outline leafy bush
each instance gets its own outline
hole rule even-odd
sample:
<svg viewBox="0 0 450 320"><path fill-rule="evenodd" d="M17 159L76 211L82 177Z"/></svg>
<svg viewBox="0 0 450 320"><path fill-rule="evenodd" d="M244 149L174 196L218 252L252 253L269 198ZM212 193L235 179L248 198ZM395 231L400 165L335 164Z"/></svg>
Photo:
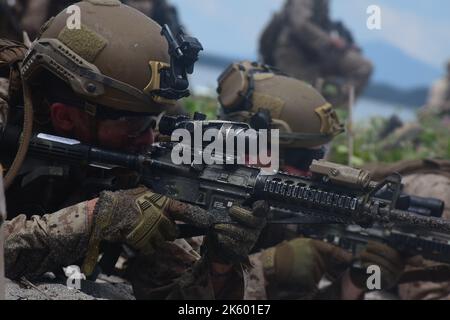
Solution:
<svg viewBox="0 0 450 320"><path fill-rule="evenodd" d="M420 117L417 125L411 125L410 135L408 135L407 125L402 128L404 135L398 134L400 129L382 140L380 134L387 124L389 120L378 116L363 123L354 124L354 155L352 159L352 165L361 166L367 163L380 162L388 163L395 162L402 160L408 160L428 158L435 158L450 159L450 126L437 117L430 116L426 117ZM348 138L347 134L342 134L333 141L329 156L329 160L344 164L348 164ZM341 119L347 119L346 115L340 111Z"/></svg>
<svg viewBox="0 0 450 320"><path fill-rule="evenodd" d="M217 100L213 98L204 96L193 96L183 100L185 110L192 116L195 112L199 112L205 114L209 120L213 120L217 118L218 104Z"/></svg>

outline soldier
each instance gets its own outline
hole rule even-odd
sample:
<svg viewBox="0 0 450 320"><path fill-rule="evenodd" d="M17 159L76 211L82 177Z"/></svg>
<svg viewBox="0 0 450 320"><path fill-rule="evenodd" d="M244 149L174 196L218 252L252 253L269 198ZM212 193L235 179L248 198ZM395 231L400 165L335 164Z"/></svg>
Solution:
<svg viewBox="0 0 450 320"><path fill-rule="evenodd" d="M435 82L430 90L428 100L422 111L426 113L430 113L439 115L448 114L450 113L450 61L448 61L446 65L446 75L441 79Z"/></svg>
<svg viewBox="0 0 450 320"><path fill-rule="evenodd" d="M243 278L242 267L261 230L265 224L267 209L264 203L255 203L253 210L230 208L230 215L236 218L236 225L215 225L208 234L201 255L185 249L183 241L171 242L176 236L175 220L206 227L209 216L204 210L160 196L138 185L138 173L89 167L83 164L67 165L44 161L28 157L7 194L10 221L6 222L6 273L9 278L38 277L48 271L56 272L63 266L82 263L84 272L90 276L105 245L126 245L135 252L136 258L129 260L128 276L137 298L242 298ZM170 65L167 41L160 35L161 27L141 13L115 0L89 0L77 3L81 10L81 29L68 29L66 22L68 15L63 11L41 28L41 33L24 58L24 48L20 49L17 43L3 41L0 53L9 69L9 95L0 100L2 109L8 111L8 132L17 124L21 112L19 94L21 81L16 64L23 59L22 74L25 109L34 108L34 124L37 131L76 139L85 143L115 150L137 152L147 149L153 142L153 118L187 93L170 87L170 83L158 80L163 67ZM2 151L2 163L8 163L12 155Z"/></svg>
<svg viewBox="0 0 450 320"><path fill-rule="evenodd" d="M29 0L6 1L1 0L0 3L0 14L2 17L2 24L0 28L1 33L0 37L12 40L21 41L23 37L22 31L26 31L30 38L33 39L37 36L39 29L49 18L57 14L63 9L76 2L77 1L60 0L62 1L43 0L27 1Z"/></svg>
<svg viewBox="0 0 450 320"><path fill-rule="evenodd" d="M331 21L329 15L329 0L287 0L282 11L275 14L272 20L263 33L260 42L260 51L263 62L273 66L292 76L310 83L315 86L320 78L327 82L338 83L341 78L347 83L355 86L357 96L364 90L372 72L372 64L362 56L361 50L357 48L349 31L339 22Z"/></svg>
<svg viewBox="0 0 450 320"><path fill-rule="evenodd" d="M424 159L426 160L414 160L402 161L394 164L370 166L368 167L373 172L374 178L380 180L392 173L397 172L404 176L404 191L409 194L425 197L432 197L444 201L445 205L443 214L443 218L450 219L450 162L443 160ZM403 284L399 286L399 297L405 300L434 299L450 299L450 282L430 283L432 282L412 282L414 283ZM417 267L429 267L435 265L431 262L423 261L417 265L408 265L408 270Z"/></svg>
<svg viewBox="0 0 450 320"><path fill-rule="evenodd" d="M22 31L26 31L30 38L33 39L37 36L40 27L51 17L56 15L68 6L77 2L72 0L35 0L31 1L25 0L10 1L0 0L0 14L3 18L0 21L0 38L4 38L18 41L23 39ZM178 30L181 26L176 9L164 0L132 0L121 2L135 8L154 20L161 25L168 24L172 31Z"/></svg>
<svg viewBox="0 0 450 320"><path fill-rule="evenodd" d="M332 106L314 89L304 82L278 74L267 66L245 61L233 64L220 76L218 89L220 106L219 118L224 120L246 122L256 129L280 129L280 169L294 175L308 176L313 159L322 159L325 155L328 143L337 135L344 131ZM348 253L338 248L323 242L298 237L298 233L295 226L276 228L267 228L258 244L260 248L270 248L252 256L251 260L254 265L247 297L255 299L269 298L273 299L322 298L333 298L352 299L361 298L366 290L366 279L354 270L347 270L353 257ZM403 261L396 251L381 244L371 243L359 257L363 265L378 264L382 270L382 288L389 288L393 286L403 270ZM323 292L318 291L317 285L325 274L331 277L334 281L333 285Z"/></svg>

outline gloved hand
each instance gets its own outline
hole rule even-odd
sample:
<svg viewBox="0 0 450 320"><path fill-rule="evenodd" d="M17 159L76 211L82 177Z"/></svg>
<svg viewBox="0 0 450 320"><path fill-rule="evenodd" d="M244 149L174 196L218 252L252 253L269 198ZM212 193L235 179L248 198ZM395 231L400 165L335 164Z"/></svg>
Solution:
<svg viewBox="0 0 450 320"><path fill-rule="evenodd" d="M405 268L405 260L398 251L384 244L376 242L369 242L365 250L360 253L358 259L362 268L354 269L353 267L350 271L350 276L354 285L361 289L366 291L370 289L367 286L367 281L371 274L367 274L367 268L372 265L379 266L381 271L381 289L386 290L390 289L396 285Z"/></svg>
<svg viewBox="0 0 450 320"><path fill-rule="evenodd" d="M226 262L237 263L244 262L255 245L262 231L266 224L269 211L269 207L266 201L258 201L253 204L252 211L242 207L234 206L230 208L229 213L231 217L237 224L218 224L214 226L212 230L207 236L207 251L211 258L220 262Z"/></svg>
<svg viewBox="0 0 450 320"><path fill-rule="evenodd" d="M98 259L101 241L106 241L114 243L124 243L144 255L148 255L154 252L155 248L162 242L175 240L177 233L176 225L166 217L165 213L171 200L168 198L154 193L145 188L141 187L136 189L124 191L112 192L103 192L100 196L94 211L94 219L88 249L83 268L85 274L90 275L92 272Z"/></svg>
<svg viewBox="0 0 450 320"><path fill-rule="evenodd" d="M306 238L300 238L287 242L283 242L277 246L264 251L262 256L263 262L264 272L269 285L268 291L288 294L290 291L294 294L299 293L310 293L316 291L318 283L327 272L334 269L345 269L340 267L348 264L351 260L351 254L333 245L324 242Z"/></svg>

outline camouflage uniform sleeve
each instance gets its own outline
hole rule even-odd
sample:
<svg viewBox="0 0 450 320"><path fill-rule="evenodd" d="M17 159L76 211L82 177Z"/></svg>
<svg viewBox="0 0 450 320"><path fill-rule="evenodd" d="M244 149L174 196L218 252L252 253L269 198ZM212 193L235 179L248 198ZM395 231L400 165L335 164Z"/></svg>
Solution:
<svg viewBox="0 0 450 320"><path fill-rule="evenodd" d="M268 300L266 289L267 283L264 271L264 267L262 251L257 253L253 254L249 257L252 267L249 271L245 288L245 293L244 300Z"/></svg>
<svg viewBox="0 0 450 320"><path fill-rule="evenodd" d="M60 267L69 265L75 263L85 255L88 243L90 225L89 220L88 201L68 208L63 209L55 213L42 216L34 216L29 220L23 215L19 216L12 220L6 222L5 229L5 268L6 276L11 279L16 279L23 276L33 278Z"/></svg>
<svg viewBox="0 0 450 320"><path fill-rule="evenodd" d="M447 80L441 79L433 83L430 90L429 91L428 95L428 99L425 107L433 110L434 111L442 106L442 105L445 101L446 81Z"/></svg>
<svg viewBox="0 0 450 320"><path fill-rule="evenodd" d="M313 51L322 52L329 47L329 35L319 26L315 24L312 20L314 9L314 0L294 0L288 2L285 9L286 17L291 29L291 34L303 45L309 46Z"/></svg>
<svg viewBox="0 0 450 320"><path fill-rule="evenodd" d="M429 111L436 112L448 111L450 110L449 106L450 102L449 101L450 83L448 79L444 78L435 82L432 86L429 92L427 102L424 108Z"/></svg>

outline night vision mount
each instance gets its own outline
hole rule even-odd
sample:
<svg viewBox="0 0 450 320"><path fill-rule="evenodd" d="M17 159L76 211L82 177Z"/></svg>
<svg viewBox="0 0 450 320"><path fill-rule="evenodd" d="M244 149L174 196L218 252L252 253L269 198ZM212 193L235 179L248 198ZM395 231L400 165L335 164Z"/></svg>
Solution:
<svg viewBox="0 0 450 320"><path fill-rule="evenodd" d="M170 68L165 68L161 70L161 86L159 90L158 95L167 99L177 100L190 95L188 88L189 86L189 81L186 75L193 74L195 62L198 60L199 52L204 49L198 39L194 37L186 36L181 28L175 38L167 23L162 28L161 33L166 39L169 46L170 64Z"/></svg>

